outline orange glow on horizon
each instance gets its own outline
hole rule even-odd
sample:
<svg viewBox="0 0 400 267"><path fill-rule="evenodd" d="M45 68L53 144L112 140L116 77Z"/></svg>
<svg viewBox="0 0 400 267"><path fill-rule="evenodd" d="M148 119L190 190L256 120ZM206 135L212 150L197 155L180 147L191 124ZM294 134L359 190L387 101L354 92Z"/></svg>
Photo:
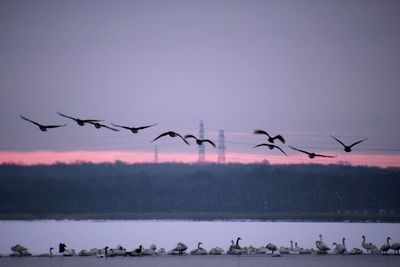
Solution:
<svg viewBox="0 0 400 267"><path fill-rule="evenodd" d="M100 163L120 161L128 163L143 163L154 162L154 153L150 152L136 152L111 150L113 151L66 151L62 152L50 151L31 151L27 152L7 151L0 152L0 163L12 163L24 165L47 164L51 164L59 162L66 163L87 162L96 163ZM301 154L291 155L289 157L274 155L251 153L229 152L226 155L226 163L256 163L267 162L271 164L304 164L308 163L327 164L347 164L359 166L396 167L400 167L400 155L386 155L348 154L342 154L333 159L321 158L310 159L306 156ZM184 153L179 152L175 153L158 153L159 162L171 162L196 163L198 158L197 153ZM217 162L218 153L206 153L206 162Z"/></svg>

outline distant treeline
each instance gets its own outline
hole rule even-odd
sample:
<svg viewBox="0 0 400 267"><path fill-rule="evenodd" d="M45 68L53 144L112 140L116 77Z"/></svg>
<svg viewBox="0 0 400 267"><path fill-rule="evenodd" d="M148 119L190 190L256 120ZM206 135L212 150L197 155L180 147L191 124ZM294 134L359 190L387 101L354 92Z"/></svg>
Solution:
<svg viewBox="0 0 400 267"><path fill-rule="evenodd" d="M183 164L176 163L160 164L126 164L118 162L114 164L92 164L88 163L24 166L9 164L0 165L0 219L66 218L87 219L207 219L330 220L366 220L400 221L400 169L387 169L367 167L355 167L343 165L279 165L257 164Z"/></svg>

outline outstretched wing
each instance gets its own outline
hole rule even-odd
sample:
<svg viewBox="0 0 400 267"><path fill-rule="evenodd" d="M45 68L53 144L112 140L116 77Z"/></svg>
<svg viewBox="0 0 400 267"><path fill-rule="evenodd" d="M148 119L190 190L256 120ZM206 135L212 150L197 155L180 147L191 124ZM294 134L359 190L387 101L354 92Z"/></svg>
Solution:
<svg viewBox="0 0 400 267"><path fill-rule="evenodd" d="M204 140L201 141L203 142L207 142L211 144L215 149L216 147L215 143L208 139L204 139Z"/></svg>
<svg viewBox="0 0 400 267"><path fill-rule="evenodd" d="M269 138L270 136L266 131L257 129L256 130L255 129L253 133L256 134L263 134L268 136Z"/></svg>
<svg viewBox="0 0 400 267"><path fill-rule="evenodd" d="M341 141L332 135L329 135L338 142L344 147L346 147L346 145Z"/></svg>
<svg viewBox="0 0 400 267"><path fill-rule="evenodd" d="M193 135L188 134L190 135L185 135L184 137L185 139L190 138L192 138L196 140L198 139Z"/></svg>
<svg viewBox="0 0 400 267"><path fill-rule="evenodd" d="M336 156L325 155L319 154L315 154L315 156L320 157L331 158L335 158Z"/></svg>
<svg viewBox="0 0 400 267"><path fill-rule="evenodd" d="M285 143L285 140L282 135L275 135L277 136L273 137L273 139L277 139L281 141L283 143Z"/></svg>
<svg viewBox="0 0 400 267"><path fill-rule="evenodd" d="M104 121L102 120L88 119L84 119L86 120L80 120L83 121L85 123L90 123Z"/></svg>
<svg viewBox="0 0 400 267"><path fill-rule="evenodd" d="M68 125L66 124L62 124L64 125L47 125L44 127L49 128L53 128L64 127Z"/></svg>
<svg viewBox="0 0 400 267"><path fill-rule="evenodd" d="M304 150L298 149L291 146L288 146L292 149L303 153L310 155L308 154L312 154L311 153Z"/></svg>
<svg viewBox="0 0 400 267"><path fill-rule="evenodd" d="M188 146L189 144L186 139L181 136L180 134L176 133L175 134L181 138Z"/></svg>
<svg viewBox="0 0 400 267"><path fill-rule="evenodd" d="M288 155L278 146L274 145L274 147L278 149L284 154L288 157Z"/></svg>
<svg viewBox="0 0 400 267"><path fill-rule="evenodd" d="M66 115L61 113L57 112L57 114L63 117L71 119L75 121L77 121L77 119Z"/></svg>
<svg viewBox="0 0 400 267"><path fill-rule="evenodd" d="M164 136L169 135L169 132L165 132L161 134L153 140L150 142L153 142Z"/></svg>
<svg viewBox="0 0 400 267"><path fill-rule="evenodd" d="M156 125L158 124L153 124L151 125L143 126L135 128L138 130L140 130L155 126Z"/></svg>
<svg viewBox="0 0 400 267"><path fill-rule="evenodd" d="M128 130L132 130L132 128L131 127L119 125L111 123L113 126L126 129Z"/></svg>
<svg viewBox="0 0 400 267"><path fill-rule="evenodd" d="M263 144L259 144L253 147L253 149L259 147L264 146L268 146L269 148L269 145L265 143L261 143Z"/></svg>
<svg viewBox="0 0 400 267"><path fill-rule="evenodd" d="M349 146L352 147L368 139L369 138L364 138L366 139L363 139L354 143L351 145Z"/></svg>
<svg viewBox="0 0 400 267"><path fill-rule="evenodd" d="M25 117L20 114L20 117L25 120L34 124L40 127L41 125L42 127L44 126L40 124L29 119Z"/></svg>
<svg viewBox="0 0 400 267"><path fill-rule="evenodd" d="M120 131L117 129L113 128L106 125L100 124L102 128L103 127L114 131Z"/></svg>

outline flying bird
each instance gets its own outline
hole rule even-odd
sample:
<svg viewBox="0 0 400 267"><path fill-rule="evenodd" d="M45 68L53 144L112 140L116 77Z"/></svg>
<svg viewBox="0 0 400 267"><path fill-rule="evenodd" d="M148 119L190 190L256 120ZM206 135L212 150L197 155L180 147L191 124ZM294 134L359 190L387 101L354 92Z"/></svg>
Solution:
<svg viewBox="0 0 400 267"><path fill-rule="evenodd" d="M332 135L329 135L338 142L344 147L344 151L346 152L350 152L352 151L351 148L356 145L368 139L368 138L363 139L352 144L348 146L343 143L343 142L336 138Z"/></svg>
<svg viewBox="0 0 400 267"><path fill-rule="evenodd" d="M205 142L207 142L211 144L215 149L216 147L215 143L208 139L199 139L193 135L185 135L184 139L185 137L185 139L189 138L193 138L195 139L197 144L200 145L201 145Z"/></svg>
<svg viewBox="0 0 400 267"><path fill-rule="evenodd" d="M57 114L63 117L71 119L77 122L78 125L83 126L84 126L85 123L96 122L103 121L101 120L88 119L84 120L78 118L74 118L61 113L57 112Z"/></svg>
<svg viewBox="0 0 400 267"><path fill-rule="evenodd" d="M274 143L275 139L279 140L283 143L285 143L285 140L282 135L277 135L273 137L269 135L266 131L262 130L257 130L257 129L252 133L257 134L263 134L268 136L268 142L273 143Z"/></svg>
<svg viewBox="0 0 400 267"><path fill-rule="evenodd" d="M156 124L149 125L145 126L137 127L131 127L120 125L115 124L111 123L113 126L126 129L131 131L135 134L139 132L139 130L141 130L151 127L155 126Z"/></svg>
<svg viewBox="0 0 400 267"><path fill-rule="evenodd" d="M172 131L167 131L169 132L165 132L160 135L150 142L153 142L162 137L165 136L169 135L171 137L177 137L177 136L181 138L188 146L189 144L181 135L177 133Z"/></svg>
<svg viewBox="0 0 400 267"><path fill-rule="evenodd" d="M101 124L98 122L87 122L90 124L94 125L96 129L97 128L98 129L104 127L102 128L106 128L114 131L119 131L119 130L108 126L103 124Z"/></svg>
<svg viewBox="0 0 400 267"><path fill-rule="evenodd" d="M327 155L317 154L313 152L309 152L295 148L291 146L289 146L291 149L307 154L310 159L312 159L316 157L320 157L333 158L337 156L331 156Z"/></svg>
<svg viewBox="0 0 400 267"><path fill-rule="evenodd" d="M48 129L62 127L66 126L66 124L60 125L43 125L29 119L21 115L20 116L21 118L25 120L34 124L39 127L40 130L44 132L48 130Z"/></svg>
<svg viewBox="0 0 400 267"><path fill-rule="evenodd" d="M253 149L259 147L263 146L267 146L270 150L273 150L275 148L279 149L281 152L287 156L287 154L278 146L271 144L264 143L257 145L253 147Z"/></svg>

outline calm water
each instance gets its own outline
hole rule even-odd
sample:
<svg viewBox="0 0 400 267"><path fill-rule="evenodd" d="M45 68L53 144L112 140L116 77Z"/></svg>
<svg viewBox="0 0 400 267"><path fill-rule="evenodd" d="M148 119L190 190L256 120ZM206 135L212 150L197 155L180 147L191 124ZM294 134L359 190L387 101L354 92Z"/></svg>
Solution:
<svg viewBox="0 0 400 267"><path fill-rule="evenodd" d="M155 243L158 248L172 249L179 241L185 243L191 249L197 246L197 242L203 242L203 247L208 250L216 246L220 246L226 250L230 244L230 240L242 237L241 245L259 247L271 242L279 246L290 246L290 240L298 242L300 247L309 248L314 247L319 234L323 235L324 242L329 245L335 242L341 242L342 237L346 237L346 245L349 250L354 247L361 248L362 235L366 235L368 242L372 242L379 247L386 242L386 237L391 236L393 242L400 242L400 223L322 223L298 222L268 222L246 221L0 221L0 254L9 254L11 245L19 244L24 245L34 254L47 252L49 247L57 248L60 242L67 244L67 248L74 248L78 253L80 249L102 248L106 246L115 247L120 244L130 250L137 247L141 244L146 248Z"/></svg>

